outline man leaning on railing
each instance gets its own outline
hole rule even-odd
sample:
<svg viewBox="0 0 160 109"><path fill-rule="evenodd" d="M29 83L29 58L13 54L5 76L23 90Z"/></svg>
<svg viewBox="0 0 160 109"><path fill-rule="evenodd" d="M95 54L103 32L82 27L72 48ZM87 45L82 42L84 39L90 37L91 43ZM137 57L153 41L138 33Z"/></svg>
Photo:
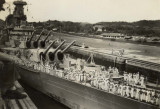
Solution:
<svg viewBox="0 0 160 109"><path fill-rule="evenodd" d="M26 96L27 95L23 94L23 90L19 87L18 87L17 83L18 85L18 81L17 81L20 77L18 73L14 71L15 67L14 62L12 61L5 60L1 61L0 59L0 87L1 97L4 99L22 99L26 97Z"/></svg>

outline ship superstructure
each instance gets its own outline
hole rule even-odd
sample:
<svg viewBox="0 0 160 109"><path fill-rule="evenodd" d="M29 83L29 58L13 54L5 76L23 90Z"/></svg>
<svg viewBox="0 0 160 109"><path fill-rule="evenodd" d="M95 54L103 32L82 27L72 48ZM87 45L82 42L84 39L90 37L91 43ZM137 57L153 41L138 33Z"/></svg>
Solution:
<svg viewBox="0 0 160 109"><path fill-rule="evenodd" d="M6 19L6 25L8 32L9 36L7 37L9 37L9 41L7 43L6 41L6 46L17 47L18 47L21 41L27 40L27 38L31 36L34 30L34 28L32 24L27 22L27 18L25 14L24 13L24 9L23 7L28 4L26 2L21 0L16 0L18 1L14 1L13 3L15 6L13 13L13 14L8 15Z"/></svg>

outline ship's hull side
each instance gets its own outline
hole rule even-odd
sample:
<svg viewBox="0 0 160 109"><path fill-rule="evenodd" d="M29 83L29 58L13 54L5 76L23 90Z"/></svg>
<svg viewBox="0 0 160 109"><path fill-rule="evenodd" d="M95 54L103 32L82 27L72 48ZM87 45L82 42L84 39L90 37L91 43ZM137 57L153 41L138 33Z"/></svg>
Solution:
<svg viewBox="0 0 160 109"><path fill-rule="evenodd" d="M34 70L30 70L26 68L21 66L17 66L17 72L18 70L20 74L23 81L30 86L50 96L69 107L73 109L157 109L157 107L145 103L139 102L135 100L126 98L108 93L104 91L101 91L97 89L93 88L77 83L61 78L51 75L41 72L37 72Z"/></svg>

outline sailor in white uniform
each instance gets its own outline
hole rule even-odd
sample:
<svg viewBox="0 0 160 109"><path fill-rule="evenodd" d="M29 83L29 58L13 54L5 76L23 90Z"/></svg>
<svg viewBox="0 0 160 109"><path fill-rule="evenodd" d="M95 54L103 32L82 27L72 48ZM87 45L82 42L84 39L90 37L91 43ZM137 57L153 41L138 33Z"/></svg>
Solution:
<svg viewBox="0 0 160 109"><path fill-rule="evenodd" d="M136 95L137 88L134 87L133 97L134 97L135 99Z"/></svg>
<svg viewBox="0 0 160 109"><path fill-rule="evenodd" d="M140 89L138 88L137 87L136 96L135 98L138 100L140 99Z"/></svg>
<svg viewBox="0 0 160 109"><path fill-rule="evenodd" d="M111 73L112 69L110 65L107 71L110 73Z"/></svg>
<svg viewBox="0 0 160 109"><path fill-rule="evenodd" d="M126 85L126 96L129 97L130 90L129 89L129 85Z"/></svg>
<svg viewBox="0 0 160 109"><path fill-rule="evenodd" d="M128 83L131 84L132 82L132 73L129 73L128 78Z"/></svg>
<svg viewBox="0 0 160 109"><path fill-rule="evenodd" d="M128 81L128 75L125 71L124 74L124 81Z"/></svg>
<svg viewBox="0 0 160 109"><path fill-rule="evenodd" d="M76 82L80 82L80 77L79 73L76 73ZM91 84L93 85L93 80L91 80Z"/></svg>
<svg viewBox="0 0 160 109"><path fill-rule="evenodd" d="M123 95L121 96L125 96L126 92L126 85L123 85L123 93L122 91Z"/></svg>
<svg viewBox="0 0 160 109"><path fill-rule="evenodd" d="M115 94L118 94L118 84L115 84Z"/></svg>
<svg viewBox="0 0 160 109"><path fill-rule="evenodd" d="M143 101L143 92L141 88L140 91L140 101Z"/></svg>
<svg viewBox="0 0 160 109"><path fill-rule="evenodd" d="M151 93L152 96L155 96L155 90L152 90Z"/></svg>
<svg viewBox="0 0 160 109"><path fill-rule="evenodd" d="M113 89L112 93L115 94L116 94L116 84L113 83Z"/></svg>
<svg viewBox="0 0 160 109"><path fill-rule="evenodd" d="M119 85L118 88L118 95L122 94L121 93L121 85Z"/></svg>
<svg viewBox="0 0 160 109"><path fill-rule="evenodd" d="M131 93L130 91L131 95L131 98L134 98L134 87L131 87Z"/></svg>
<svg viewBox="0 0 160 109"><path fill-rule="evenodd" d="M144 79L144 76L141 76L140 79L140 83L143 88L145 88L146 87Z"/></svg>
<svg viewBox="0 0 160 109"><path fill-rule="evenodd" d="M113 93L113 82L110 82L109 88L109 92L112 93Z"/></svg>
<svg viewBox="0 0 160 109"><path fill-rule="evenodd" d="M156 99L156 104L160 109L160 94L158 92Z"/></svg>
<svg viewBox="0 0 160 109"><path fill-rule="evenodd" d="M105 89L108 93L109 89L109 83L110 85L108 78L105 82Z"/></svg>
<svg viewBox="0 0 160 109"><path fill-rule="evenodd" d="M150 90L147 90L146 101L146 102L150 102L151 97L151 93Z"/></svg>
<svg viewBox="0 0 160 109"><path fill-rule="evenodd" d="M121 90L120 95L123 96L123 87L124 87L122 83L120 87L121 87Z"/></svg>
<svg viewBox="0 0 160 109"><path fill-rule="evenodd" d="M146 101L146 90L144 89L142 89L142 93L143 91L142 96L142 101Z"/></svg>
<svg viewBox="0 0 160 109"><path fill-rule="evenodd" d="M135 80L135 81L136 86L139 82L139 71L136 75Z"/></svg>

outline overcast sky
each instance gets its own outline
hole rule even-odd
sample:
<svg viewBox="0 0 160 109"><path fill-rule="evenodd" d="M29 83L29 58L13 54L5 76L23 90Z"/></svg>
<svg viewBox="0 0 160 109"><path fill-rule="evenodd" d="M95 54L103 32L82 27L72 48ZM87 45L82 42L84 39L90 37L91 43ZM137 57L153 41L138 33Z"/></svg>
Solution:
<svg viewBox="0 0 160 109"><path fill-rule="evenodd" d="M69 21L80 22L85 22L94 23L104 21L129 21L129 22L141 20L159 20L160 18L160 0L26 0L29 5L28 6L28 12L26 12L27 18L28 16L28 21L46 21L50 19L51 20ZM8 13L8 10L7 10L3 12L0 12L0 18L5 19ZM15 0L6 0L6 2L11 3ZM25 6L25 11L27 11L27 6ZM5 7L9 6L5 3ZM13 5L12 8L13 10Z"/></svg>

